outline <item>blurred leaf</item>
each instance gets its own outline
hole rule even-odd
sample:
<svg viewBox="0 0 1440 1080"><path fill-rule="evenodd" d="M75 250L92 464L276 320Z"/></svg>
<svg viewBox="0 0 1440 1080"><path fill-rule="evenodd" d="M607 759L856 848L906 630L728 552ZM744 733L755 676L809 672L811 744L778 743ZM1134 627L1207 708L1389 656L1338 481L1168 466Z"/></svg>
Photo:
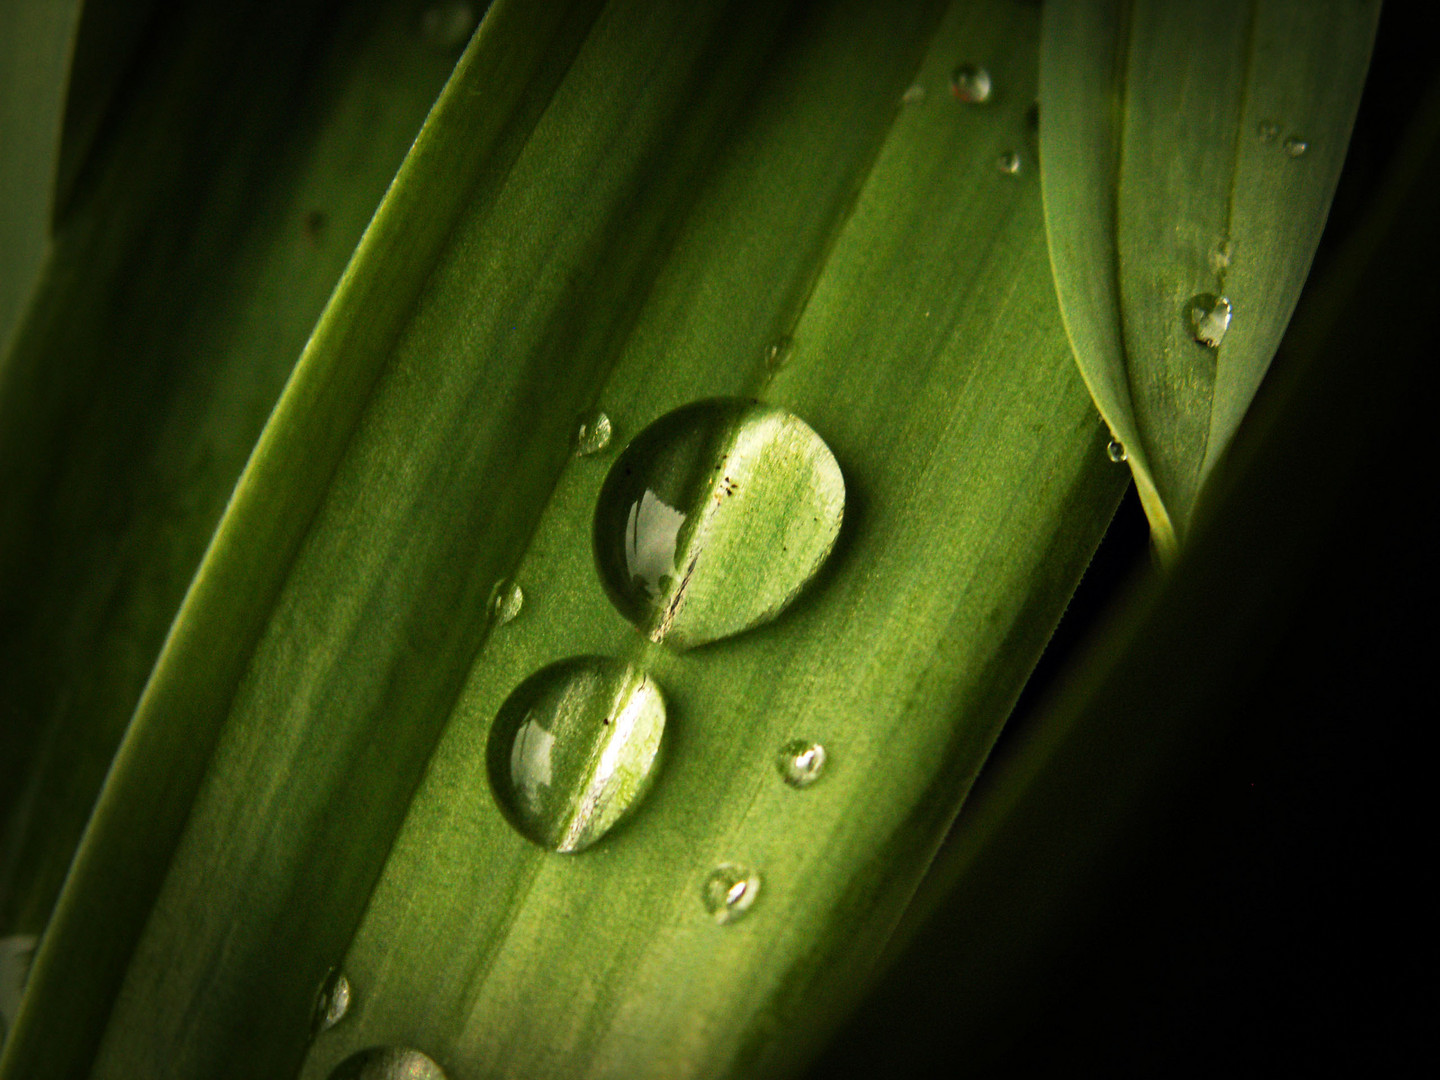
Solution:
<svg viewBox="0 0 1440 1080"><path fill-rule="evenodd" d="M417 34L413 3L357 4L171 5L144 47L146 59L97 151L58 230L47 276L0 375L0 680L6 688L0 722L0 932L42 930L107 770L179 604L252 446L350 253L460 51L434 48ZM102 3L86 9L100 30L119 33ZM102 74L91 74L87 96L104 98Z"/></svg>
<svg viewBox="0 0 1440 1080"><path fill-rule="evenodd" d="M1159 547L1167 555L1185 538L1200 489L1240 423L1278 345L1307 274L1341 168L1373 41L1379 1L1226 0L1203 7L1163 0L1056 0L1046 6L1041 61L1042 163L1047 228L1062 311L1079 366L1102 414L1126 450Z"/></svg>
<svg viewBox="0 0 1440 1080"><path fill-rule="evenodd" d="M1053 298L1025 112L1034 94L1038 20L1032 5L1006 2L894 9L873 4L617 3L497 4L476 35L360 245L259 443L169 637L110 776L41 949L1 1072L6 1078L155 1075L321 1075L360 1047L403 1040L462 1074L765 1074L792 1068L836 1020L925 868L1107 521L1126 478L1104 460L1102 431L1071 361ZM759 398L798 413L829 443L846 477L846 521L830 564L796 605L773 624L681 654L648 644L613 608L597 578L589 535L607 458L573 455L578 419L598 405L614 420L617 446L669 409L715 395ZM512 688L547 662L591 653L632 661L651 671L670 705L667 761L647 801L622 829L573 859L541 851L510 829L489 793L484 744L491 718ZM746 919L718 926L699 896L709 870L724 860L755 866L762 888ZM780 782L774 755L795 736L821 740L833 753L823 781L801 793ZM307 1049L314 992L337 962L354 988L351 1015ZM992 101L973 109L943 92L956 60L984 62L995 81ZM491 585L512 576L526 592L518 618L488 636Z"/></svg>

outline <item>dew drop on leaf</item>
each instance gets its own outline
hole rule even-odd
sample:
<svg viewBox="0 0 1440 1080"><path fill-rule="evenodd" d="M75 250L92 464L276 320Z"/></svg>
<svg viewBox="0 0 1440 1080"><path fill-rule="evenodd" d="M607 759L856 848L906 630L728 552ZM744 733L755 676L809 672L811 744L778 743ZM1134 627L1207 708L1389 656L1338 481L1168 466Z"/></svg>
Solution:
<svg viewBox="0 0 1440 1080"><path fill-rule="evenodd" d="M793 351L793 339L787 335L782 335L773 340L766 348L764 354L764 361L766 369L771 372L778 371L788 363Z"/></svg>
<svg viewBox="0 0 1440 1080"><path fill-rule="evenodd" d="M523 681L504 702L492 725L487 748L488 773L495 799L508 821L525 837L550 851L579 852L597 841L640 803L654 778L666 719L666 703L652 678L631 665L603 657L578 657L549 665Z"/></svg>
<svg viewBox="0 0 1440 1080"><path fill-rule="evenodd" d="M1128 454L1122 442L1113 438L1108 443L1106 449L1107 456L1111 462L1119 464L1128 461Z"/></svg>
<svg viewBox="0 0 1440 1080"><path fill-rule="evenodd" d="M803 421L783 408L740 399L710 399L674 410L640 432L613 463L598 497L593 534L597 567L603 586L618 610L650 639L683 649L730 636L774 619L793 600L831 554L842 520L846 487L839 467L827 444Z"/></svg>
<svg viewBox="0 0 1440 1080"><path fill-rule="evenodd" d="M354 1054L344 1060L330 1073L329 1080L446 1080L446 1074L434 1060L417 1050L403 1047L373 1047Z"/></svg>
<svg viewBox="0 0 1440 1080"><path fill-rule="evenodd" d="M1186 306L1186 322L1192 336L1199 343L1209 348L1217 348L1221 343L1231 322L1232 306L1227 298L1205 293L1193 297Z"/></svg>
<svg viewBox="0 0 1440 1080"><path fill-rule="evenodd" d="M992 83L990 75L986 69L972 63L963 63L956 66L951 72L950 87L952 96L963 102L970 104L984 103L990 98L992 91Z"/></svg>
<svg viewBox="0 0 1440 1080"><path fill-rule="evenodd" d="M1287 138L1283 144L1283 150L1290 158L1298 158L1304 155L1308 149L1308 143L1304 140L1292 136Z"/></svg>
<svg viewBox="0 0 1440 1080"><path fill-rule="evenodd" d="M819 780L825 768L828 756L823 745L808 740L795 740L785 744L777 756L776 764L782 778L790 787L801 788L807 787Z"/></svg>
<svg viewBox="0 0 1440 1080"><path fill-rule="evenodd" d="M523 588L516 582L509 578L498 581L492 588L488 602L494 627L499 628L513 621L521 612L525 598Z"/></svg>
<svg viewBox="0 0 1440 1080"><path fill-rule="evenodd" d="M311 1031L313 1036L328 1030L340 1022L348 1012L352 998L351 986L346 976L337 969L331 968L318 990L312 1013Z"/></svg>
<svg viewBox="0 0 1440 1080"><path fill-rule="evenodd" d="M1002 174L1015 175L1021 171L1022 162L1019 154L1013 151L1007 151L999 155L996 162L997 168Z"/></svg>
<svg viewBox="0 0 1440 1080"><path fill-rule="evenodd" d="M702 903L717 923L726 924L739 919L751 908L758 894L761 882L759 875L747 867L740 864L727 862L715 867L705 879L701 892Z"/></svg>
<svg viewBox="0 0 1440 1080"><path fill-rule="evenodd" d="M613 432L612 422L606 413L597 410L585 416L578 426L576 434L575 451L578 457L588 457L601 453L610 445Z"/></svg>
<svg viewBox="0 0 1440 1080"><path fill-rule="evenodd" d="M420 25L421 36L427 44L438 51L451 52L465 45L478 23L474 5L462 0L441 0L425 9L421 16Z"/></svg>

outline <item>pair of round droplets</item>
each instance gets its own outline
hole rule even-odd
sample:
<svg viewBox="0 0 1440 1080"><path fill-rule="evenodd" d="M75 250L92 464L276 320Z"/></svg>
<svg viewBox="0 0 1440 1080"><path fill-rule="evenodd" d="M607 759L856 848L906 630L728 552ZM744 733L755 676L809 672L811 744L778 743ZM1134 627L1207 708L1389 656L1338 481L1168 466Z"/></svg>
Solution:
<svg viewBox="0 0 1440 1080"><path fill-rule="evenodd" d="M651 640L683 650L734 635L769 621L786 608L827 559L838 536L844 508L844 479L829 446L803 421L784 409L746 399L711 399L676 409L644 429L617 457L600 489L592 539L600 580L615 607ZM486 757L492 789L507 820L524 836L550 851L579 852L594 843L638 805L657 772L666 717L665 699L651 677L630 663L588 655L551 664L522 681L502 705L491 728ZM714 915L743 911L755 894L752 873L728 863L712 872L703 895ZM794 787L814 782L824 765L824 749L799 740L782 748L777 759L782 777Z"/></svg>

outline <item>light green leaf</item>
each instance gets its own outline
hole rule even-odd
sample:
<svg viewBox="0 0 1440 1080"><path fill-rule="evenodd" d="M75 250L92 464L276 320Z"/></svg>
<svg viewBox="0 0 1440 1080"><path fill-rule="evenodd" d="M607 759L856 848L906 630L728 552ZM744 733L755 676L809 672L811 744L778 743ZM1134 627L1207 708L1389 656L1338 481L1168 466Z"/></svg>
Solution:
<svg viewBox="0 0 1440 1080"><path fill-rule="evenodd" d="M487 1075L759 1075L789 1071L841 1015L933 854L1113 510L1126 477L1105 460L1103 430L1075 372L1053 297L1026 113L1035 91L1038 14L1023 2L930 5L587 2L495 5L464 56L346 271L249 463L151 677L42 945L0 1074L9 1080L86 1075L321 1076L375 1044L408 1044L460 1077ZM591 543L597 496L616 449L671 409L710 397L755 398L799 416L826 442L845 477L844 523L831 558L775 621L681 653L648 641L615 609L600 582ZM599 654L647 671L667 701L666 746L649 794L628 820L573 857L542 850L510 827L489 787L490 722L518 684L555 660ZM776 754L799 737L830 751L823 778L802 790L783 781ZM314 997L334 965L353 989L349 1014L310 1042ZM991 101L971 108L944 91L956 60L983 62L995 81ZM577 428L598 407L613 421L610 452L576 456ZM729 581L738 599L772 568L754 559ZM492 586L505 578L524 592L498 591L508 622L491 621Z"/></svg>
<svg viewBox="0 0 1440 1080"><path fill-rule="evenodd" d="M1058 0L1046 5L1041 59L1041 141L1046 221L1057 288L1074 353L1098 407L1127 453L1160 550L1170 554L1183 539L1205 480L1230 441L1276 350L1307 274L1341 168L1373 41L1379 1L1227 0L1200 8L1170 0ZM1228 326L1221 310L1196 330L1194 311L1214 308L1214 297L1229 302Z"/></svg>

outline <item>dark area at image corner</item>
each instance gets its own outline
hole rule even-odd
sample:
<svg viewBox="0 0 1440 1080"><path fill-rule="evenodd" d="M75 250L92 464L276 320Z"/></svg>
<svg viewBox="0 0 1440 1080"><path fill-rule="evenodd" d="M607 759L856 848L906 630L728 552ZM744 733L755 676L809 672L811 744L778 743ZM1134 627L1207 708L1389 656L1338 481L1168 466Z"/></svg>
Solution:
<svg viewBox="0 0 1440 1080"><path fill-rule="evenodd" d="M1432 395L1417 388L1385 435L1386 453L1349 486L1313 572L1256 682L1237 688L1227 736L1218 752L1172 792L1167 811L1095 898L1097 909L1025 1003L1020 1021L977 1072L972 1048L934 1044L934 1066L991 1080L1075 1072L1125 1076L1265 1074L1322 1066L1382 1075L1412 1075L1436 1054L1426 1033L1433 1019L1422 964L1420 895L1414 864L1429 847L1412 772L1414 720L1433 709L1422 693L1423 598L1437 585L1430 528L1396 508L1417 507L1417 493L1432 491L1437 457L1421 410ZM1416 109L1437 77L1435 20L1423 5L1388 4L1384 9L1367 89L1314 271L1322 274L1342 239L1364 216ZM1013 752L1035 720L1036 710L1122 588L1149 560L1146 523L1131 489L992 756L992 763ZM1393 272L1437 274L1433 267L1396 268Z"/></svg>

